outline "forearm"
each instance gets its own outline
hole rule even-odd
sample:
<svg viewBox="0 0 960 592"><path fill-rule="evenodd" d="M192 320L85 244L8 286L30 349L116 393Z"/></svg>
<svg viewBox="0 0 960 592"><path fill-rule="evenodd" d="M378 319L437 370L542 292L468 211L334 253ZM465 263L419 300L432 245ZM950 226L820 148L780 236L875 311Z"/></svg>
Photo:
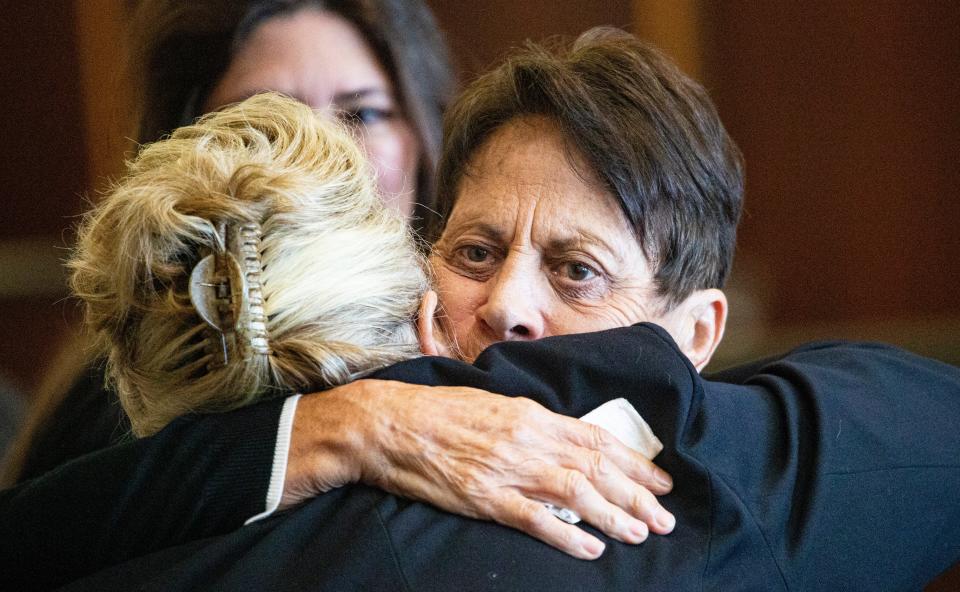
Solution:
<svg viewBox="0 0 960 592"><path fill-rule="evenodd" d="M669 477L647 460L598 428L552 412L526 398L497 395L468 386L446 387L441 384L471 385L539 398L567 413L587 412L610 396L577 402L560 394L550 382L541 383L513 363L495 363L497 371L438 358L421 358L390 367L370 379L301 398L292 440L285 505L350 482L360 481L409 498L421 500L457 514L493 520L519 528L578 557L596 557L604 545L578 528L560 523L544 508L543 501L569 508L616 539L636 544L646 538L648 528L662 534L673 529L673 517L660 506L651 492L661 494L670 490ZM535 356L546 365L553 348ZM523 348L520 359L530 359L531 348Z"/></svg>

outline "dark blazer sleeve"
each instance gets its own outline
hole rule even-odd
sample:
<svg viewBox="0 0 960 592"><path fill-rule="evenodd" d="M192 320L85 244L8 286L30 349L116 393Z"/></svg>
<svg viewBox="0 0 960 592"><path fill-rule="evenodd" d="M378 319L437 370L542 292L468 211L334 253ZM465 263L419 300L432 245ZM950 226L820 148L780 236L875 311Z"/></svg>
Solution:
<svg viewBox="0 0 960 592"><path fill-rule="evenodd" d="M18 475L17 482L32 479L83 455L134 439L130 432L130 424L115 392L106 387L105 368L106 361L99 358L84 368L63 398L33 436Z"/></svg>
<svg viewBox="0 0 960 592"><path fill-rule="evenodd" d="M578 415L615 396L627 397L666 446L656 461L673 475L676 487L662 502L678 516L678 526L667 545L655 536L638 553L661 556L642 565L645 574L673 566L679 579L701 589L740 589L752 582L760 589L913 589L929 581L960 558L960 370L886 345L854 343L814 344L754 365L733 384L702 379L661 328L649 324L632 328L546 340L537 346L509 342L488 348L472 369L458 370L441 361L432 362L439 381L531 397L562 413ZM613 566L604 580L590 583L613 589L621 572ZM406 565L414 576L431 577L416 558ZM621 563L636 559L618 546L607 551ZM419 539L403 540L399 548L414 548ZM551 575L538 574L541 584ZM671 544L684 537L685 545Z"/></svg>
<svg viewBox="0 0 960 592"><path fill-rule="evenodd" d="M278 399L219 416L194 416L178 419L153 437L119 444L74 460L48 473L0 493L0 574L5 589L45 589L133 557L190 540L230 532L264 509L282 402Z"/></svg>
<svg viewBox="0 0 960 592"><path fill-rule="evenodd" d="M758 367L742 386L701 381L699 403L676 447L709 469L714 499L720 503L714 517L714 534L732 528L756 528L790 589L915 589L960 559L960 369L883 345L855 343L831 343L804 347Z"/></svg>

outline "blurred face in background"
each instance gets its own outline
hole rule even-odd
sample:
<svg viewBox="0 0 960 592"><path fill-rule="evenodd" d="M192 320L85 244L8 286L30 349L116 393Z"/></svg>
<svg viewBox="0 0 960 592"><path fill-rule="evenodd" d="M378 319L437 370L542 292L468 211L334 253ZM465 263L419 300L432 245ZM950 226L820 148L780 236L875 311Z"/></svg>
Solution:
<svg viewBox="0 0 960 592"><path fill-rule="evenodd" d="M378 185L385 203L408 216L412 213L416 196L417 174L421 151L417 137L402 108L390 77L358 30L341 16L314 8L304 8L293 13L276 16L259 25L247 38L222 77L212 90L204 105L204 111L211 111L263 91L275 91L289 95L334 118L340 119L355 130L355 135L365 150L377 174Z"/></svg>

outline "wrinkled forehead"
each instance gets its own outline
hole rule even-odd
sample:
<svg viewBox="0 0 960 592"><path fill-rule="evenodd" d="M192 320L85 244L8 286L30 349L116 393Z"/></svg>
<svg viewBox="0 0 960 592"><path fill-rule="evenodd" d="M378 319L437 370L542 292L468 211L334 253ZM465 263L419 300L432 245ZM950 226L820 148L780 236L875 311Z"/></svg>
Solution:
<svg viewBox="0 0 960 592"><path fill-rule="evenodd" d="M527 116L510 121L496 130L472 155L458 184L457 199L441 238L464 231L464 227L482 227L491 232L495 227L505 240L510 240L518 232L526 232L532 239L575 241L582 235L614 234L621 240L633 240L633 234L614 197L597 178L581 154L567 139L556 124L548 118Z"/></svg>
<svg viewBox="0 0 960 592"><path fill-rule="evenodd" d="M524 167L542 165L541 161L546 160L564 180L572 174L579 182L600 193L607 193L606 188L580 150L564 133L558 124L546 115L525 115L514 118L495 129L474 151L464 168L462 179L495 175L500 178L512 176L520 180L530 173ZM463 188L458 187L458 198Z"/></svg>

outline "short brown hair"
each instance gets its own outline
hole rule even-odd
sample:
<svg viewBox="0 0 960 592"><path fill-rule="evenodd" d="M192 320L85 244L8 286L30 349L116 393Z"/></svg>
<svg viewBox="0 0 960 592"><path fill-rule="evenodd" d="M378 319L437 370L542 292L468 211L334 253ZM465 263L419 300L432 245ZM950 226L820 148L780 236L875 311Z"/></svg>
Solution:
<svg viewBox="0 0 960 592"><path fill-rule="evenodd" d="M460 182L477 150L497 129L513 119L527 115L544 115L555 121L567 139L570 150L577 150L618 202L652 266L659 295L672 307L697 289L722 286L730 270L743 194L743 174L741 153L724 128L705 90L678 70L663 55L626 32L609 28L594 28L572 42L556 41L546 46L530 44L507 59L504 64L474 81L448 110L444 125L444 145L438 167L437 198L439 217L430 221L429 236L436 241L456 201Z"/></svg>

